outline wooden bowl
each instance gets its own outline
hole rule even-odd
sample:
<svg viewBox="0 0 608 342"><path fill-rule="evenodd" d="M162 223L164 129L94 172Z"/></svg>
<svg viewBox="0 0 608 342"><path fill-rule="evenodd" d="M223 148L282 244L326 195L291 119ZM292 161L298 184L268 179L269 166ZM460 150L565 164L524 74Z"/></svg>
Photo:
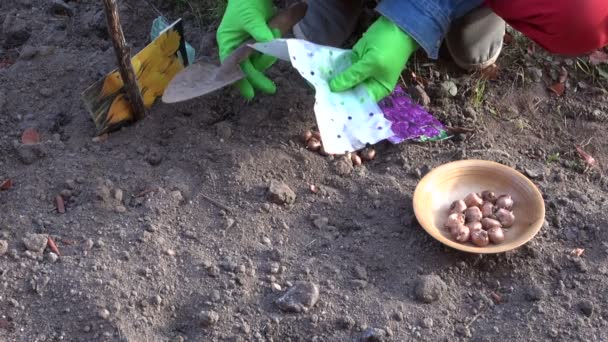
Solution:
<svg viewBox="0 0 608 342"><path fill-rule="evenodd" d="M442 243L455 249L467 252L484 254L499 253L514 249L526 243L536 235L544 223L545 211L544 201L540 192L534 184L522 174L511 168L495 162L479 160L462 160L443 165L433 170L424 177L417 186L413 198L414 212L419 223L429 234ZM490 244L484 247L477 247L470 242L462 243L455 241L444 227L451 203L456 200L463 199L468 193L475 192L479 193L484 190L494 191L497 195L510 194L514 201L515 224L510 228L504 230L506 239L500 244Z"/></svg>

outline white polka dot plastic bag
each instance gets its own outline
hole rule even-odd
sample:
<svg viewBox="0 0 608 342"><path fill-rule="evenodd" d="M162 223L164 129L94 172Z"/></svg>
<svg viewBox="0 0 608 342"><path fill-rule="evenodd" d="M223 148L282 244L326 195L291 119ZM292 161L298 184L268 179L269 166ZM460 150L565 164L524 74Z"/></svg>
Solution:
<svg viewBox="0 0 608 342"><path fill-rule="evenodd" d="M291 62L292 66L315 88L315 103L314 107L316 119L325 151L332 154L339 154L356 151L385 139L395 143L410 139L425 140L424 132L429 140L440 136L443 126L429 114L417 107L402 90L392 94L379 104L374 101L362 84L350 90L338 93L330 92L329 83L331 79L351 66L351 51L318 45L304 40L294 39L278 39L270 42L252 44L251 47L263 53ZM414 120L419 120L422 113L426 113L425 119L431 118L429 127L412 131L413 127L418 127L417 122L407 122ZM409 118L409 113L400 113L404 110L409 111L417 108L416 118ZM389 111L392 121L388 119L385 111ZM398 128L397 133L393 128Z"/></svg>

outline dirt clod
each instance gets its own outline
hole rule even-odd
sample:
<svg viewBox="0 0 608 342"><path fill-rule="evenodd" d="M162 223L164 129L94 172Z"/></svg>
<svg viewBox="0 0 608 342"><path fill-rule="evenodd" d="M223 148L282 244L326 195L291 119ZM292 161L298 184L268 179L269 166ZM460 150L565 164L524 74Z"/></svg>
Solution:
<svg viewBox="0 0 608 342"><path fill-rule="evenodd" d="M270 201L279 205L290 204L294 203L296 199L296 195L294 191L285 183L274 180L272 180L268 188L268 196Z"/></svg>
<svg viewBox="0 0 608 342"><path fill-rule="evenodd" d="M0 240L0 256L2 256L8 252L8 241L4 240Z"/></svg>
<svg viewBox="0 0 608 342"><path fill-rule="evenodd" d="M447 286L443 280L439 276L435 275L426 275L418 278L415 285L415 293L416 299L422 302L427 303L431 303L436 301L440 299L447 290Z"/></svg>
<svg viewBox="0 0 608 342"><path fill-rule="evenodd" d="M360 342L380 342L385 341L385 339L387 335L385 330L377 328L370 327L363 331L359 339Z"/></svg>
<svg viewBox="0 0 608 342"><path fill-rule="evenodd" d="M45 234L34 234L28 233L22 240L27 250L38 253L42 253L47 246L48 236Z"/></svg>
<svg viewBox="0 0 608 342"><path fill-rule="evenodd" d="M282 296L276 300L278 307L283 311L297 313L306 312L316 304L319 298L319 288L317 284L310 282L298 282Z"/></svg>
<svg viewBox="0 0 608 342"><path fill-rule="evenodd" d="M198 317L200 325L204 327L210 327L218 323L219 319L220 319L219 315L216 311L210 310L205 310L200 312Z"/></svg>
<svg viewBox="0 0 608 342"><path fill-rule="evenodd" d="M578 308L582 314L583 314L588 317L589 317L593 314L594 310L594 306L592 302L588 300L583 300L578 303Z"/></svg>
<svg viewBox="0 0 608 342"><path fill-rule="evenodd" d="M532 284L534 285L531 285L526 289L525 296L528 301L537 301L541 300L546 297L546 292L543 288L536 284Z"/></svg>

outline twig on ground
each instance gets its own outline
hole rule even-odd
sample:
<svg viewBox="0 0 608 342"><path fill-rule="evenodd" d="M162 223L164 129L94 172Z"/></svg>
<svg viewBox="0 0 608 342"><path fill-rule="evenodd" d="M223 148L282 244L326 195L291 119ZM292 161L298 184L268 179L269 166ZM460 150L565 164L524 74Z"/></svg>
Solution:
<svg viewBox="0 0 608 342"><path fill-rule="evenodd" d="M221 209L222 209L228 212L228 213L232 213L233 211L233 209L227 206L208 196L204 194L200 194L201 197L207 201Z"/></svg>

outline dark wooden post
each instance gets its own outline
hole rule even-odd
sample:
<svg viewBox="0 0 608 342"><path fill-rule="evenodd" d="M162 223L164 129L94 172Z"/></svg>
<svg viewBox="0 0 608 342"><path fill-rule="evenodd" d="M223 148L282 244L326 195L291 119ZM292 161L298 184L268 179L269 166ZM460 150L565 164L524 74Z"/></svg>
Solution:
<svg viewBox="0 0 608 342"><path fill-rule="evenodd" d="M116 0L103 0L106 17L107 21L108 31L113 43L115 52L118 62L118 66L123 82L125 83L128 97L133 109L134 117L136 121L144 118L146 113L142 97L136 79L131 60L130 50L127 46L119 19L118 8Z"/></svg>

